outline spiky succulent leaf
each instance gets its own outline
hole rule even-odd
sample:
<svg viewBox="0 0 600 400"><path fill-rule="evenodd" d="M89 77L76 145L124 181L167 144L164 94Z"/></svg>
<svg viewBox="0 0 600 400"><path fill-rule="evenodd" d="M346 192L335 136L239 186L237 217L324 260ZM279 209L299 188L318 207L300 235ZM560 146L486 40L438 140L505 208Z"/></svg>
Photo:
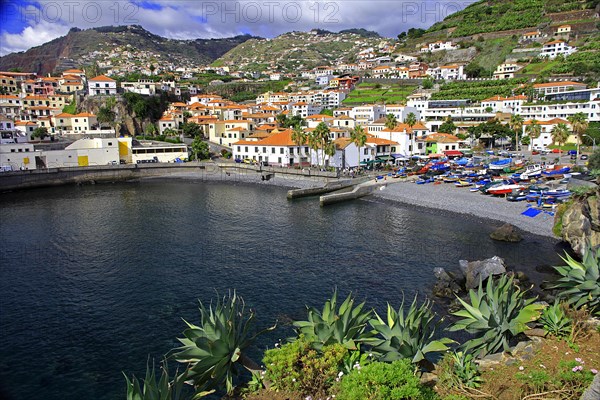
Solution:
<svg viewBox="0 0 600 400"><path fill-rule="evenodd" d="M410 358L414 364L426 359L427 354L448 350L447 344L452 343L450 339L444 338L434 341L435 330L438 324L433 322L434 318L429 299L420 306L417 306L417 296L406 312L403 300L397 312L388 303L386 323L376 312L374 317L369 323L378 336L366 340L372 347L372 352L378 357L380 361L391 362L404 358Z"/></svg>
<svg viewBox="0 0 600 400"><path fill-rule="evenodd" d="M337 309L337 291L334 291L333 297L325 302L322 312L312 307L307 307L307 321L295 321L293 324L298 334L303 336L316 350L320 350L324 346L338 343L349 349L353 350L357 348L360 343L371 336L371 333L366 331L367 323L372 314L371 310L363 311L365 303L354 306L354 300L351 293Z"/></svg>
<svg viewBox="0 0 600 400"><path fill-rule="evenodd" d="M582 262L575 260L568 254L562 258L566 265L553 267L562 277L549 285L548 288L558 290L558 298L577 309L587 307L592 314L596 316L600 316L600 249L595 249L588 247Z"/></svg>
<svg viewBox="0 0 600 400"><path fill-rule="evenodd" d="M496 352L501 349L508 350L511 338L527 329L527 323L532 322L538 319L543 306L539 304L534 304L535 299L525 299L522 291L513 283L513 279L504 275L497 282L490 278L484 288L481 281L477 289L469 292L470 304L458 297L463 309L452 314L462 318L450 327L450 331L464 330L476 336L462 345L461 349L466 352L477 352L484 355Z"/></svg>
<svg viewBox="0 0 600 400"><path fill-rule="evenodd" d="M176 373L174 379L170 381L168 367L166 361L162 361L161 376L157 382L154 364L151 369L147 364L145 377L141 386L139 381L134 375L130 380L124 373L127 388L126 395L127 400L183 400L189 397L184 397L183 390L185 377Z"/></svg>
<svg viewBox="0 0 600 400"><path fill-rule="evenodd" d="M231 394L234 388L233 379L237 375L243 353L258 335L275 328L275 326L256 332L253 336L250 333L256 316L252 310L246 311L244 300L234 292L216 301L214 307L211 303L207 308L201 301L199 305L200 317L200 323L197 325L184 321L187 326L183 333L183 338L178 339L182 346L171 351L171 357L179 362L188 364L185 377L194 384L197 393L210 393L223 387Z"/></svg>

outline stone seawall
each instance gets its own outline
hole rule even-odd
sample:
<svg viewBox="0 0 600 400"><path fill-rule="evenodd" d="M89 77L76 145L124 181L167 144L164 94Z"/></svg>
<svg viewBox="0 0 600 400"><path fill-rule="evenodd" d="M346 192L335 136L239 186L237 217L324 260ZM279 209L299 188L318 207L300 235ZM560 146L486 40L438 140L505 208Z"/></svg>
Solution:
<svg viewBox="0 0 600 400"><path fill-rule="evenodd" d="M136 180L148 178L159 178L180 177L182 174L189 178L217 180L221 177L225 180L230 180L231 174L243 180L244 175L253 177L266 173L290 177L294 179L323 180L336 179L337 173L272 167L261 168L245 165L220 163L191 163L179 164L148 164L84 167L55 168L40 170L5 172L0 174L0 192L52 186L106 182L119 182Z"/></svg>

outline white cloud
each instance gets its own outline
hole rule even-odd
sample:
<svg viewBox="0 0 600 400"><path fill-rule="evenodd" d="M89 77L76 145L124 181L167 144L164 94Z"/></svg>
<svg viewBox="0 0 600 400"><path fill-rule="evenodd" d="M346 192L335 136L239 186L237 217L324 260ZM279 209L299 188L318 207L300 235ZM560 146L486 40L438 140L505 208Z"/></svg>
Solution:
<svg viewBox="0 0 600 400"><path fill-rule="evenodd" d="M460 8L464 8L474 1L430 0L413 1L403 0L323 0L317 1L295 0L248 0L228 1L206 0L147 0L142 4L135 0L58 2L50 0L40 0L36 9L30 6L22 12L29 24L21 33L11 34L4 32L0 35L0 54L22 50L38 45L65 34L69 27L87 28L110 25L127 25L138 24L155 34L174 39L219 38L246 33L270 38L289 31L305 31L315 28L337 31L352 28L364 28L376 31L385 36L392 37L412 27L426 28Z"/></svg>
<svg viewBox="0 0 600 400"><path fill-rule="evenodd" d="M39 23L26 27L22 32L14 34L3 32L0 36L0 55L5 55L14 52L24 51L32 47L38 46L54 39L58 37L63 36L68 32L69 27L64 25L44 21L40 21Z"/></svg>

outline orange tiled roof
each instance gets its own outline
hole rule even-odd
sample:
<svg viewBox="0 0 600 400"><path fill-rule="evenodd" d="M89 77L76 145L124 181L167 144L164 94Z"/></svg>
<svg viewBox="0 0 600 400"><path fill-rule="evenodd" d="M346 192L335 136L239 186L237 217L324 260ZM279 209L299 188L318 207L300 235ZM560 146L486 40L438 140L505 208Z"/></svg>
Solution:
<svg viewBox="0 0 600 400"><path fill-rule="evenodd" d="M100 76L95 77L89 80L92 81L101 81L114 82L116 81L104 75L100 75Z"/></svg>

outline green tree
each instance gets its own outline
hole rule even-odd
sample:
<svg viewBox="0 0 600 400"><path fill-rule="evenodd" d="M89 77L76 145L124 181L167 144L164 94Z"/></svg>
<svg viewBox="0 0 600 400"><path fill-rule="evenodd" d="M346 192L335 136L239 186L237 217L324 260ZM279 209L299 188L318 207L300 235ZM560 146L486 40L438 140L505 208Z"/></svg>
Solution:
<svg viewBox="0 0 600 400"><path fill-rule="evenodd" d="M333 116L333 110L331 109L325 108L327 109L324 109L319 113L323 115Z"/></svg>
<svg viewBox="0 0 600 400"><path fill-rule="evenodd" d="M166 136L175 136L177 135L177 131L171 128L167 128L163 131L163 135Z"/></svg>
<svg viewBox="0 0 600 400"><path fill-rule="evenodd" d="M324 122L320 122L317 126L312 133L315 137L318 142L318 147L321 149L322 155L323 168L325 165L325 159L324 161L326 146L330 141L330 129Z"/></svg>
<svg viewBox="0 0 600 400"><path fill-rule="evenodd" d="M580 112L575 114L568 117L567 118L571 125L573 133L577 136L577 159L580 152L580 145L583 139L583 135L588 128L589 124L587 120L587 116L584 113Z"/></svg>
<svg viewBox="0 0 600 400"><path fill-rule="evenodd" d="M398 122L396 118L393 114L389 113L386 117L385 127L389 130L390 137L390 141L392 141L392 133L397 126ZM392 148L391 143L390 145L389 157L391 160Z"/></svg>
<svg viewBox="0 0 600 400"><path fill-rule="evenodd" d="M519 134L522 130L524 119L521 115L517 114L512 114L510 120L509 124L510 128L514 131L515 135L515 150L518 151L519 138Z"/></svg>
<svg viewBox="0 0 600 400"><path fill-rule="evenodd" d="M300 155L301 146L305 145L308 139L308 136L300 126L298 126L293 128L291 137L293 142L298 146L298 155Z"/></svg>
<svg viewBox="0 0 600 400"><path fill-rule="evenodd" d="M97 121L101 124L107 124L111 126L113 126L115 122L116 116L115 112L110 108L106 106L102 107L100 107L98 112L97 115Z"/></svg>
<svg viewBox="0 0 600 400"><path fill-rule="evenodd" d="M146 127L146 133L153 136L156 135L157 131L156 126L153 124L148 124Z"/></svg>
<svg viewBox="0 0 600 400"><path fill-rule="evenodd" d="M192 137L194 138L203 136L201 128L197 123L189 122L183 124L182 129L184 136L188 137Z"/></svg>
<svg viewBox="0 0 600 400"><path fill-rule="evenodd" d="M564 123L560 123L556 125L552 129L551 133L553 142L558 144L561 148L567 140L569 136L569 131L568 126Z"/></svg>
<svg viewBox="0 0 600 400"><path fill-rule="evenodd" d="M536 119L532 119L534 120L531 120L529 125L527 126L526 131L531 139L536 139L540 137L541 133L541 127Z"/></svg>
<svg viewBox="0 0 600 400"><path fill-rule="evenodd" d="M423 89L432 89L434 85L434 81L430 78L427 78L423 80L422 85Z"/></svg>
<svg viewBox="0 0 600 400"><path fill-rule="evenodd" d="M357 147L358 160L357 161L357 168L360 167L360 155L361 148L365 145L367 140L367 136L362 126L356 125L350 133L350 139Z"/></svg>
<svg viewBox="0 0 600 400"><path fill-rule="evenodd" d="M442 124L438 129L438 132L452 134L454 134L456 130L456 126L452 120L451 116L448 116Z"/></svg>
<svg viewBox="0 0 600 400"><path fill-rule="evenodd" d="M40 138L38 139L42 140L46 137L48 137L50 136L46 127L37 127L32 133L31 135L31 139Z"/></svg>
<svg viewBox="0 0 600 400"><path fill-rule="evenodd" d="M209 145L202 140L201 136L196 136L191 145L192 159L201 160L207 159L210 157L209 150Z"/></svg>

